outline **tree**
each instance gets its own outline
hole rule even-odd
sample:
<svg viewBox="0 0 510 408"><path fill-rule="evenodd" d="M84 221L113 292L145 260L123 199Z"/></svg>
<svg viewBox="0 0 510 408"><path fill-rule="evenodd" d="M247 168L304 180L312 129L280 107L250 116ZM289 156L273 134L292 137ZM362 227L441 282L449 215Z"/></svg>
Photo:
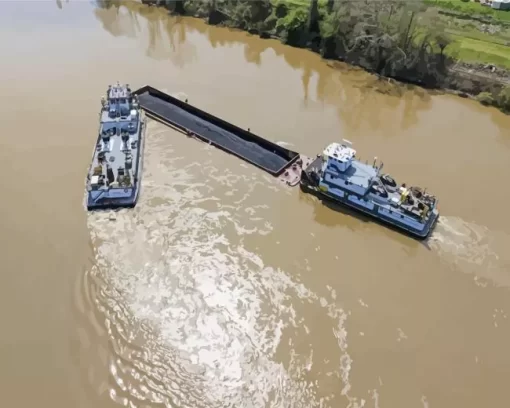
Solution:
<svg viewBox="0 0 510 408"><path fill-rule="evenodd" d="M444 56L444 51L447 46L451 43L451 39L447 34L441 32L435 35L435 41L440 50L440 54L443 59Z"/></svg>
<svg viewBox="0 0 510 408"><path fill-rule="evenodd" d="M176 0L174 3L174 12L181 15L185 14L184 0Z"/></svg>
<svg viewBox="0 0 510 408"><path fill-rule="evenodd" d="M312 0L310 4L309 14L308 19L307 26L308 32L313 33L318 33L320 32L319 23L319 17L318 0Z"/></svg>
<svg viewBox="0 0 510 408"><path fill-rule="evenodd" d="M333 9L334 9L335 1L336 0L328 0L327 3L327 9L328 13L332 13Z"/></svg>
<svg viewBox="0 0 510 408"><path fill-rule="evenodd" d="M497 101L499 106L504 110L506 111L510 111L510 86L507 86L501 91L497 97Z"/></svg>

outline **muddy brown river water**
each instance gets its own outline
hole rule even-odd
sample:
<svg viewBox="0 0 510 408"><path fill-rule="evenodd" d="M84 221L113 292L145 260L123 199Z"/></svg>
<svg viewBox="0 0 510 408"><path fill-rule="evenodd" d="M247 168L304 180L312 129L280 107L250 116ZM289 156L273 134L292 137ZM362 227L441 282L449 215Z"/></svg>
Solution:
<svg viewBox="0 0 510 408"><path fill-rule="evenodd" d="M0 2L0 116L3 129L0 133L0 407L89 407L260 408L273 407L474 408L509 405L506 390L510 369L510 227L509 206L510 116L457 97L376 81L372 76L340 64L327 64L317 55L227 29L210 27L197 19L168 17L164 11L131 2L122 7L102 8L87 2ZM378 156L398 181L421 185L438 195L443 216L431 238L423 244L352 214L330 210L312 197L285 186L259 170L209 146L187 138L155 122L149 123L142 196L135 210L89 214L83 208L84 180L97 132L99 102L109 82L129 82L133 88L148 84L173 94L185 94L193 104L305 154L316 155L327 143L344 138L351 140L363 159Z"/></svg>

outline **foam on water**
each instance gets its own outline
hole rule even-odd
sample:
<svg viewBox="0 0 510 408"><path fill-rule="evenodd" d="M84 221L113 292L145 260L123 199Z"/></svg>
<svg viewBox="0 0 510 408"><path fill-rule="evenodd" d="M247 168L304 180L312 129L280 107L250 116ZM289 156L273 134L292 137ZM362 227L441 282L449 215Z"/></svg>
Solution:
<svg viewBox="0 0 510 408"><path fill-rule="evenodd" d="M510 287L510 252L504 248L510 240L510 236L502 231L492 231L485 227L465 221L457 217L449 216L443 216L439 220L435 230L429 240L430 246L439 253L444 260L458 266L461 270L475 275L475 279L480 285L484 284L482 280L488 280L499 286Z"/></svg>
<svg viewBox="0 0 510 408"><path fill-rule="evenodd" d="M349 397L349 373L352 361L347 352L346 314L337 305L333 295L329 301L308 290L288 272L265 264L264 259L242 244L245 233L267 235L273 228L264 216L267 206L250 203L243 212L238 204L261 194L271 194L274 186L268 185L256 171L249 169L237 174L217 169L205 160L198 165L179 158L168 144L168 137L158 124L150 122L143 193L139 204L133 211L119 211L112 222L109 213L90 214L89 223L97 255L90 278L98 288L93 302L104 317L113 352L110 363L110 374L117 385L110 387L110 397L125 406L145 406L157 403L169 407L326 407L340 392L330 396L318 391L319 383L306 380L305 372L313 369L313 345L304 353L278 353L283 338L299 338L308 335L305 318L299 314L299 305L306 303L316 307L331 319L332 333L338 346L336 361L332 361L330 374L338 377L344 383L343 396L351 402L356 401ZM207 147L202 147L201 156L207 156Z"/></svg>

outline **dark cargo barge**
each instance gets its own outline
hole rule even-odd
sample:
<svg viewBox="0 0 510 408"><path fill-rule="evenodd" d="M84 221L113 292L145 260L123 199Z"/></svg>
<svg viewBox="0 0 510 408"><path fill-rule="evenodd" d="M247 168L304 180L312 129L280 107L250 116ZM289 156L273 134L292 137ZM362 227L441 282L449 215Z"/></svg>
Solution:
<svg viewBox="0 0 510 408"><path fill-rule="evenodd" d="M292 151L215 116L150 86L145 86L133 92L138 98L139 104L148 116L183 132L188 135L209 143L258 167L276 177L282 178L290 185L298 185L300 174L304 159L300 157L299 153Z"/></svg>

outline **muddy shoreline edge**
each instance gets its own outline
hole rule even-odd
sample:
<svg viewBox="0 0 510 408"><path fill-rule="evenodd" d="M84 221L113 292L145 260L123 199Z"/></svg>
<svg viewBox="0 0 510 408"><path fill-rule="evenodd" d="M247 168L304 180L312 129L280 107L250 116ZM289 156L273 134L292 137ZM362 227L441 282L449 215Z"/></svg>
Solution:
<svg viewBox="0 0 510 408"><path fill-rule="evenodd" d="M321 55L325 62L332 62L339 61L364 70L382 80L417 86L425 89L458 96L475 100L486 106L492 106L507 114L510 114L510 71L493 65L478 63L467 63L453 60L439 78L425 75L420 78L410 72L400 73L396 75L388 72L379 72L364 61L366 56L361 53L343 56L333 50L331 44L331 38L324 38L316 32L308 32L298 31L296 35L283 34L277 30L264 29L264 18L253 24L247 25L245 21L240 21L232 16L213 8L202 7L205 3L196 2L189 0L185 2L181 1L166 2L155 0L142 0L139 4L166 9L172 16L197 18L212 26L217 26L246 32L262 39L274 39L292 47L305 49Z"/></svg>

